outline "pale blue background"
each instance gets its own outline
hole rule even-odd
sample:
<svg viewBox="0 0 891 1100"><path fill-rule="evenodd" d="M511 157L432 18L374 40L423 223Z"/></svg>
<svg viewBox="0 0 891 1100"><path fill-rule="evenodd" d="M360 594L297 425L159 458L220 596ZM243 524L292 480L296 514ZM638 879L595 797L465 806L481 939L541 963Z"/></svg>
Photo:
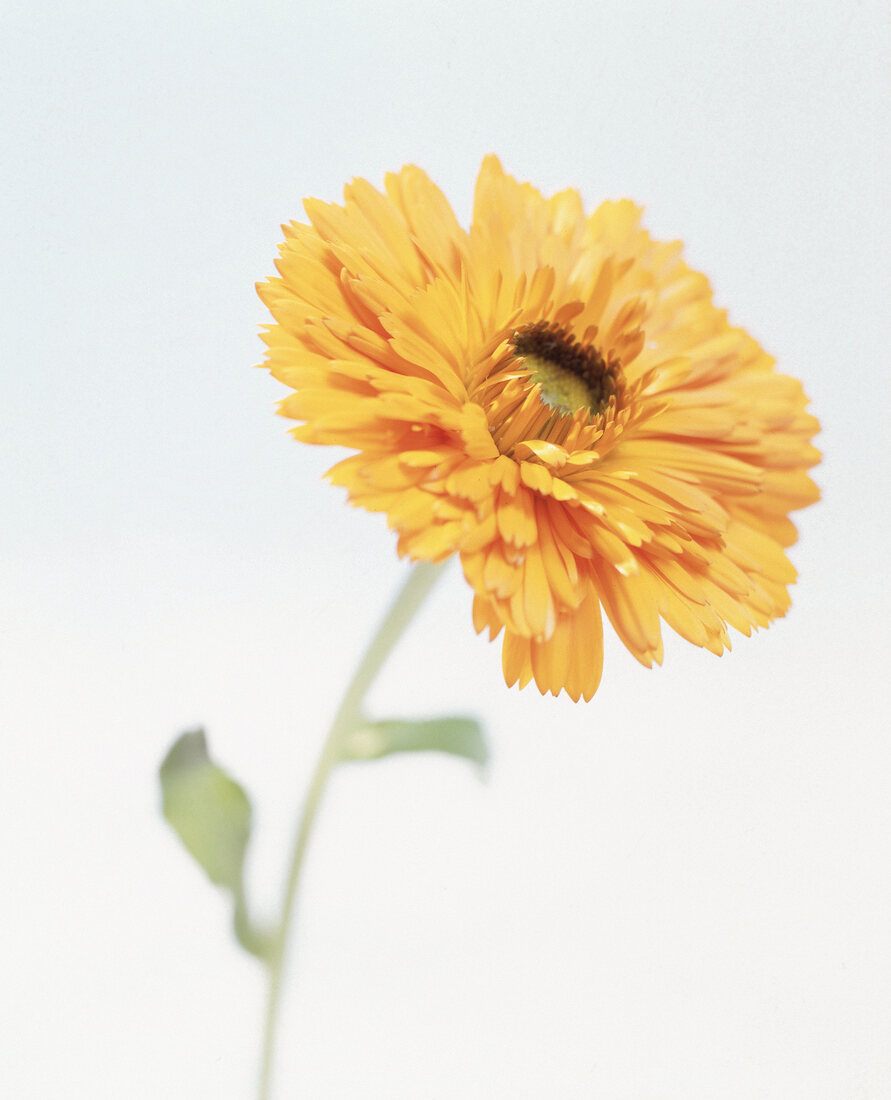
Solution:
<svg viewBox="0 0 891 1100"><path fill-rule="evenodd" d="M626 194L645 204L653 233L686 239L690 261L711 276L718 300L804 383L824 424L823 503L800 517L799 582L790 617L720 659L668 637L664 669L645 672L609 637L603 687L589 706L504 689L498 650L472 634L469 590L453 569L373 692L378 715L470 710L486 719L495 756L487 786L458 762L407 758L337 777L310 856L283 1029L278 1096L319 1100L753 1100L880 1100L891 1097L891 754L888 729L888 161L887 17L884 3L436 3L7 3L2 14L2 321L0 325L2 516L0 1094L20 1100L239 1100L252 1094L262 991L259 968L231 945L223 901L189 862L158 817L154 769L177 731L204 722L216 754L249 786L258 810L251 886L264 909L274 904L295 807L339 690L403 573L382 519L349 510L318 477L337 455L293 444L272 408L282 388L251 366L261 358L254 282L270 273L281 222L299 215L303 195L337 199L344 181L418 162L441 184L465 221L478 164L487 151L547 191L575 184L589 203Z"/></svg>

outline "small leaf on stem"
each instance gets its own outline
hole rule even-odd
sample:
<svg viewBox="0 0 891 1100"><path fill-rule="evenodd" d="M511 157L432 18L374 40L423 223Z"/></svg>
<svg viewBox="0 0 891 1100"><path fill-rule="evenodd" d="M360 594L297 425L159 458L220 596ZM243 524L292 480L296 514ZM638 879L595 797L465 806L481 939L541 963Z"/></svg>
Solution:
<svg viewBox="0 0 891 1100"><path fill-rule="evenodd" d="M225 887L232 893L235 904L235 931L240 943L252 953L262 957L268 948L266 937L251 925L247 917L243 881L244 861L251 830L251 804L243 788L209 757L204 730L200 729L182 734L171 747L160 768L163 814L187 849L215 884Z"/></svg>
<svg viewBox="0 0 891 1100"><path fill-rule="evenodd" d="M476 719L460 716L450 716L436 719L418 720L388 720L362 723L344 740L340 757L345 760L369 760L400 752L439 751L462 757L484 766L488 759L488 750L480 724Z"/></svg>

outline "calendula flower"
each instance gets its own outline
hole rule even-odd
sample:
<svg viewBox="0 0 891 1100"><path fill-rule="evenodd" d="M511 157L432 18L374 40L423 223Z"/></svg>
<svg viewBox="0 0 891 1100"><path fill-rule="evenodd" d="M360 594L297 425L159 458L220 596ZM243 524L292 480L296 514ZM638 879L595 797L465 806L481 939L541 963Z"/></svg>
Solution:
<svg viewBox="0 0 891 1100"><path fill-rule="evenodd" d="M503 636L505 681L589 700L599 686L602 665L602 609L629 651L647 667L662 660L661 619L688 640L719 655L728 645L727 625L745 634L785 613L795 571L783 551L797 538L788 514L819 497L806 471L820 456L809 441L819 428L798 381L775 371L773 358L713 304L709 281L684 263L679 242L658 243L640 226L641 210L629 201L606 202L586 218L578 192L569 189L549 198L505 174L496 158L488 157L480 170L470 231L462 230L442 193L416 166L388 176L382 193L361 179L346 187L344 206L307 200L308 224L290 223L277 265L279 275L257 288L276 321L264 333L272 375L293 389L280 406L299 440L354 450L327 475L359 506L386 513L403 556L436 562L458 553L473 596L474 628Z"/></svg>

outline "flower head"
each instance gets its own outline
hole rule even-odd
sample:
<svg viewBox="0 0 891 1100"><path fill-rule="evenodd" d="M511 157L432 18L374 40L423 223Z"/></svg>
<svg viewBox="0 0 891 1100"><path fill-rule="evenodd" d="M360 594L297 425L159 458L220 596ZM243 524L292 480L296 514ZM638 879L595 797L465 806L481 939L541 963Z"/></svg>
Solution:
<svg viewBox="0 0 891 1100"><path fill-rule="evenodd" d="M655 242L640 226L641 210L629 201L605 202L587 218L574 189L547 198L504 173L496 157L487 157L478 177L471 230L461 229L446 199L422 171L411 166L387 177L383 194L361 179L346 187L344 206L307 200L309 225L290 223L277 265L279 275L257 288L276 321L264 333L272 374L295 391L282 401L281 414L300 422L292 433L303 442L340 445L356 452L328 472L358 506L386 513L403 556L438 561L457 553L472 590L475 629L502 635L506 683L591 699L602 669L602 609L631 653L647 667L662 660L661 619L688 640L719 654L728 646L727 625L747 634L785 612L795 571L783 551L797 538L787 514L818 499L806 470L820 459L809 439L819 430L798 381L775 371L771 356L713 305L708 280L683 263L680 244Z"/></svg>

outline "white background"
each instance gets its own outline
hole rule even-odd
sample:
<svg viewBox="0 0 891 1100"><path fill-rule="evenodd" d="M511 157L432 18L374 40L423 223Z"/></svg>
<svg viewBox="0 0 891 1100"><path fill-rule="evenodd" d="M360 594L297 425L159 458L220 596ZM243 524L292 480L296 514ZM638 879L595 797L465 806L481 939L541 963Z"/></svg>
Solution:
<svg viewBox="0 0 891 1100"><path fill-rule="evenodd" d="M191 863L159 816L156 767L176 733L204 723L215 755L250 789L257 817L250 883L259 913L273 911L298 800L343 684L404 574L383 520L351 509L319 477L338 454L294 444L273 407L284 391L262 371L254 282L271 273L281 222L298 216L303 195L339 199L343 182L418 162L442 186L466 224L475 173L485 152L547 191L578 185L588 205L626 194L643 203L655 235L686 240L689 262L710 274L718 300L803 382L823 423L822 503L800 516L799 579L790 616L719 660L670 636L663 670L642 670L610 635L603 686L589 706L504 688L498 649L472 633L469 589L453 567L372 692L378 716L468 711L484 718L495 757L486 783L461 762L425 756L354 767L335 777L309 857L283 1023L276 1098L422 1100L877 1100L891 1096L891 740L887 726L889 482L887 14L881 0L826 3L292 3L7 3L2 7L1 591L0 1095L18 1100L240 1100L253 1094L263 994L261 969L231 942L225 901Z"/></svg>

